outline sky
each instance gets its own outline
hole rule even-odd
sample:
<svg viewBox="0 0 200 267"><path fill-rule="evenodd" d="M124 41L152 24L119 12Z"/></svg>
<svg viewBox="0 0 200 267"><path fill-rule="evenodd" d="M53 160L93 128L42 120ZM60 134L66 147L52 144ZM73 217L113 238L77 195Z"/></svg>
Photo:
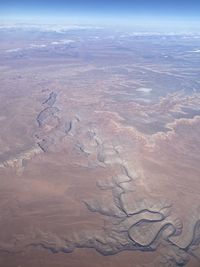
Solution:
<svg viewBox="0 0 200 267"><path fill-rule="evenodd" d="M136 23L163 25L181 25L184 27L191 25L194 27L200 25L200 0L122 0L47 0L0 0L0 19L9 20L44 21L48 22L65 21L66 23L101 24L130 25Z"/></svg>

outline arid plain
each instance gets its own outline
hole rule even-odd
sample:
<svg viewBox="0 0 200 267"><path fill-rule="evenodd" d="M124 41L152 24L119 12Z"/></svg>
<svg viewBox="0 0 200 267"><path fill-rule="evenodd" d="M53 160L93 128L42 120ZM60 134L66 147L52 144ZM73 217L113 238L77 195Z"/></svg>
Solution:
<svg viewBox="0 0 200 267"><path fill-rule="evenodd" d="M169 34L125 32L99 28L66 28L26 26L21 25L16 27L1 26L0 31L0 212L0 267L7 267L172 267L181 266L196 267L200 266L200 92L200 36L188 34Z"/></svg>

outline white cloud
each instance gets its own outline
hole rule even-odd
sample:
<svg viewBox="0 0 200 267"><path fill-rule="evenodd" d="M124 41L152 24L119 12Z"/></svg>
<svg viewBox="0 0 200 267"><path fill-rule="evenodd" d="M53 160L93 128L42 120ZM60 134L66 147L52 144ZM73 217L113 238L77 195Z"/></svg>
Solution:
<svg viewBox="0 0 200 267"><path fill-rule="evenodd" d="M196 50L190 51L188 52L196 53L200 53L200 49L194 49Z"/></svg>
<svg viewBox="0 0 200 267"><path fill-rule="evenodd" d="M31 43L30 48L44 48L48 45L42 44L32 44Z"/></svg>
<svg viewBox="0 0 200 267"><path fill-rule="evenodd" d="M136 90L136 91L141 92L147 94L151 92L152 90L152 88L141 87L137 89Z"/></svg>
<svg viewBox="0 0 200 267"><path fill-rule="evenodd" d="M51 45L56 45L69 44L75 42L74 40L58 40L60 41L55 41L51 42Z"/></svg>
<svg viewBox="0 0 200 267"><path fill-rule="evenodd" d="M9 53L21 51L21 48L16 48L14 49L9 49L4 52Z"/></svg>

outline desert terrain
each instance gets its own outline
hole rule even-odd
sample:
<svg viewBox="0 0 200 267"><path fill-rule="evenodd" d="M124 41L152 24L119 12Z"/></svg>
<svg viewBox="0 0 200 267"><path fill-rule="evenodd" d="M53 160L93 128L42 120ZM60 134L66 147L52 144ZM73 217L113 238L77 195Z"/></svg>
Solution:
<svg viewBox="0 0 200 267"><path fill-rule="evenodd" d="M16 27L0 26L0 216L0 267L142 267L172 267L179 266L196 267L200 266L200 95L200 36L192 34L175 34L141 33L99 28L72 28L40 27L20 25Z"/></svg>

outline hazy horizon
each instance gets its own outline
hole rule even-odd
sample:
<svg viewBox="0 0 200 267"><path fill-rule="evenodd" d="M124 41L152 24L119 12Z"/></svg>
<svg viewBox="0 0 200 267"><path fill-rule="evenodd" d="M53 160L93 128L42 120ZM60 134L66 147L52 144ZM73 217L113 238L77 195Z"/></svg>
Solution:
<svg viewBox="0 0 200 267"><path fill-rule="evenodd" d="M121 26L130 27L134 26L145 27L151 29L187 30L189 29L200 30L200 20L199 16L200 4L196 1L179 1L173 2L172 0L163 2L157 1L159 0L149 1L145 0L141 1L94 1L89 0L83 1L78 0L74 1L64 1L60 0L56 1L25 1L21 0L15 1L10 0L5 2L0 1L0 23L8 23L12 22L17 23L43 23L52 24L56 23L65 24L100 25L105 26Z"/></svg>

